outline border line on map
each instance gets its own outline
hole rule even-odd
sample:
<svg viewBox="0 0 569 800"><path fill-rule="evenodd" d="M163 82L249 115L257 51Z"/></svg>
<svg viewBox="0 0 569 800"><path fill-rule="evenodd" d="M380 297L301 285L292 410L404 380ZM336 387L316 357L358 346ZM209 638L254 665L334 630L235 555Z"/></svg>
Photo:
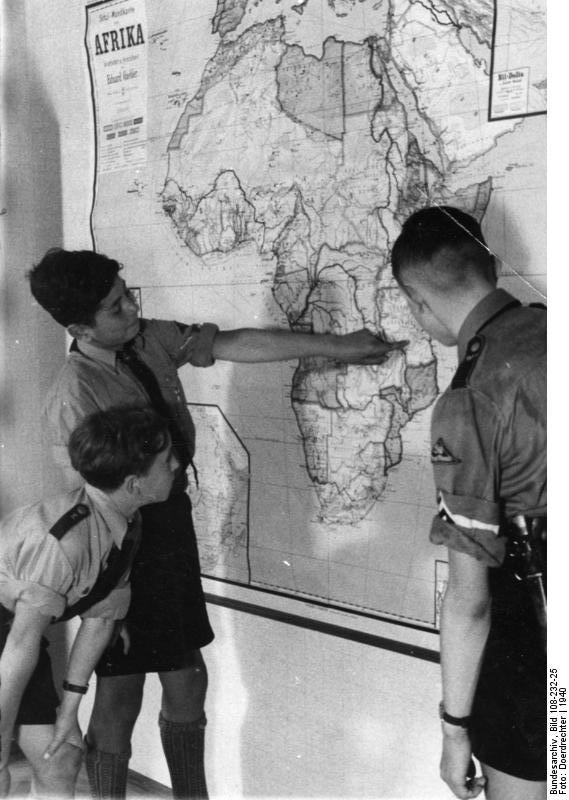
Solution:
<svg viewBox="0 0 569 800"><path fill-rule="evenodd" d="M494 8L493 20L492 37L490 51L491 55L489 81L488 106L488 110L487 121L489 122L538 116L547 114L547 108L540 111L533 111L520 114L503 115L497 116L492 116L492 105L494 81L494 62L495 54L498 12L498 0L494 0L493 4Z"/></svg>
<svg viewBox="0 0 569 800"><path fill-rule="evenodd" d="M249 451L244 442L219 405L215 403L203 403L187 402L187 406L214 408L218 411L221 416L234 435L246 454L247 458L248 472L246 510L246 547L247 583L236 582L240 585L247 586L251 584L252 578L250 555L250 509L251 487L251 456Z"/></svg>
<svg viewBox="0 0 569 800"><path fill-rule="evenodd" d="M202 577L225 585L238 587L247 591L256 592L293 601L297 603L304 602L316 607L331 611L347 613L362 618L390 624L424 633L439 633L434 624L423 623L395 614L391 615L379 613L359 607L338 604L314 597L307 593L293 594L277 587L269 588L253 580L250 556L250 511L251 479L247 480L246 522L246 553L247 577L246 581L224 578L205 572L201 573ZM247 455L249 467L249 474L251 474L250 459L250 453L242 439L219 405L215 403L207 403L187 402L188 407L196 407L215 408L229 427ZM267 616L272 618L273 610L258 606L242 601L231 599L230 603L249 605L258 610L258 615L263 616L266 609ZM307 620L301 627L312 627L312 620L308 617L278 611L278 614L301 620ZM223 596L208 593L211 598L215 597L217 603L222 604ZM348 633L351 629L338 626L331 626ZM371 634L365 634L371 638L382 639Z"/></svg>

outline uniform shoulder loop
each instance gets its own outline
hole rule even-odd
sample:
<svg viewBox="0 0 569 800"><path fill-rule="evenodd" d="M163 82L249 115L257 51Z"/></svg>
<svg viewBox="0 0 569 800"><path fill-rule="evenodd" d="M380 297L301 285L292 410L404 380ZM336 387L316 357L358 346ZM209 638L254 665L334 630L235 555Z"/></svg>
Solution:
<svg viewBox="0 0 569 800"><path fill-rule="evenodd" d="M83 503L78 503L70 509L51 527L49 531L57 540L61 540L65 535L70 530L81 521L89 516L91 512L88 506Z"/></svg>
<svg viewBox="0 0 569 800"><path fill-rule="evenodd" d="M466 354L463 360L458 367L451 383L451 389L463 388L468 385L468 381L484 348L485 342L485 337L477 333L468 343L466 350Z"/></svg>
<svg viewBox="0 0 569 800"><path fill-rule="evenodd" d="M540 309L546 311L547 311L547 306L543 303L539 302L529 303L529 307L534 308Z"/></svg>

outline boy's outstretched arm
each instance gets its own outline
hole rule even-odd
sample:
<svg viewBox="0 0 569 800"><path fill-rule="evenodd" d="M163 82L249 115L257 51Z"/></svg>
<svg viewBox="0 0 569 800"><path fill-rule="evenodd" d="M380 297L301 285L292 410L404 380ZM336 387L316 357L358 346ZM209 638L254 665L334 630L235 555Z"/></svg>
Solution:
<svg viewBox="0 0 569 800"><path fill-rule="evenodd" d="M368 364L378 364L384 362L392 350L403 349L407 341L387 342L365 328L345 335L299 333L283 330L243 328L233 330L218 331L213 342L213 355L215 359L238 362L248 362L252 363L278 361L314 356L324 357L347 363Z"/></svg>

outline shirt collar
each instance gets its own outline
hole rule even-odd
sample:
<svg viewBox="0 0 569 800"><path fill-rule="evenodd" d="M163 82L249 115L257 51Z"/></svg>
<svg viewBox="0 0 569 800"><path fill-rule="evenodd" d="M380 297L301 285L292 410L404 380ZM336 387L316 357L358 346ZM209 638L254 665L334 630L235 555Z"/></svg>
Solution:
<svg viewBox="0 0 569 800"><path fill-rule="evenodd" d="M128 525L128 520L125 516L112 502L108 494L97 488L86 483L85 488L85 492L96 509L103 519L109 531L110 535L117 547L121 548Z"/></svg>
<svg viewBox="0 0 569 800"><path fill-rule="evenodd" d="M117 353L115 350L111 350L95 346L87 342L75 340L78 348L81 353L89 358L112 367L116 368L116 359Z"/></svg>
<svg viewBox="0 0 569 800"><path fill-rule="evenodd" d="M480 328L491 318L512 302L516 302L515 298L503 289L496 289L487 295L473 308L464 321L460 329L458 337L458 357L460 362L464 359L469 341L475 336Z"/></svg>
<svg viewBox="0 0 569 800"><path fill-rule="evenodd" d="M74 341L77 348L81 353L89 358L112 367L116 369L117 354L121 350L116 350L101 348L86 342L75 339ZM140 324L139 331L135 337L127 345L136 341L140 346L144 346L144 338L143 334L146 324L146 320L140 318Z"/></svg>

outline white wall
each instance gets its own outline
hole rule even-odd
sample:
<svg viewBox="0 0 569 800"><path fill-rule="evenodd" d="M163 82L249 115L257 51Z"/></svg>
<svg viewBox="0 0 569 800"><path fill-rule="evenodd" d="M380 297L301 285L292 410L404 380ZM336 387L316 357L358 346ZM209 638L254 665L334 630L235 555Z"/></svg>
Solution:
<svg viewBox="0 0 569 800"><path fill-rule="evenodd" d="M203 651L211 678L207 704L206 768L211 798L422 798L452 797L438 778L440 730L436 711L440 692L439 667L430 662L216 606L208 608L217 639ZM159 683L154 675L148 677L144 708L136 726L131 767L169 786L169 779L163 756L157 748L159 699ZM88 719L90 694L83 712Z"/></svg>
<svg viewBox="0 0 569 800"><path fill-rule="evenodd" d="M2 132L1 143L2 173L0 206L1 214L0 276L1 376L0 401L0 467L1 473L0 512L5 513L14 507L38 498L55 487L52 470L46 467L42 453L40 412L43 395L63 357L64 334L42 313L37 313L24 274L47 248L62 241L60 138L60 124L26 35L28 18L25 4L7 0L3 7L2 44Z"/></svg>

